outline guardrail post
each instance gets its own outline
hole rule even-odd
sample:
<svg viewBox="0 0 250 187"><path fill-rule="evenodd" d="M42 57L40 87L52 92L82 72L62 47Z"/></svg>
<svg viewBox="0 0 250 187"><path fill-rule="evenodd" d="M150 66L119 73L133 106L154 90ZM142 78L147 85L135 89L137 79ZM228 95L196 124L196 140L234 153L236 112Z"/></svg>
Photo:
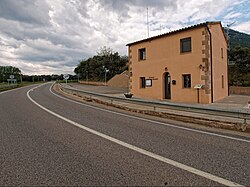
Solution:
<svg viewBox="0 0 250 187"><path fill-rule="evenodd" d="M247 125L247 118L245 113L243 116L244 120L244 124Z"/></svg>

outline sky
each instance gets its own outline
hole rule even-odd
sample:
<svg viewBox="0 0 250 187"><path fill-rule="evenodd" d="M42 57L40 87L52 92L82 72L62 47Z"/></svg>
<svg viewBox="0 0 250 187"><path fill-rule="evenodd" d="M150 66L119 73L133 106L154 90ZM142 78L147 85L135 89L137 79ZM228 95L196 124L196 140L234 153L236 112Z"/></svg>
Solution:
<svg viewBox="0 0 250 187"><path fill-rule="evenodd" d="M14 66L19 68L23 74L31 75L52 74L74 74L74 69L80 60L88 58L96 54L104 46L109 47L121 55L127 55L127 49L126 44L135 41L147 38L148 34L147 29L147 7L148 9L149 37L154 36L185 27L208 21L221 21L223 26L234 23L230 28L250 34L250 0L150 0L0 0L0 66Z"/></svg>

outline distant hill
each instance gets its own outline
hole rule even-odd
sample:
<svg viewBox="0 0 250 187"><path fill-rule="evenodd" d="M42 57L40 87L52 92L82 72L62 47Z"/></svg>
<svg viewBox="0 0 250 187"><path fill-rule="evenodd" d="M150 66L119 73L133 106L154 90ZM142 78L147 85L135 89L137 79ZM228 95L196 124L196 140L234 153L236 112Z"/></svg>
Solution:
<svg viewBox="0 0 250 187"><path fill-rule="evenodd" d="M229 32L230 42L230 47L233 48L238 45L240 45L242 47L246 47L250 48L250 35L245 33L240 32L230 29L229 28ZM227 31L224 27L225 31L226 33Z"/></svg>

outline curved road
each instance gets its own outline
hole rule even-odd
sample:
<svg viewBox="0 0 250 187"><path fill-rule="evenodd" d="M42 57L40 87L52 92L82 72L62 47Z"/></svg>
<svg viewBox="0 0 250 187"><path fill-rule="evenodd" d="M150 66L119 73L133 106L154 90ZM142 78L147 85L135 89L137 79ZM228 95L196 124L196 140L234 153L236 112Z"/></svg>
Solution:
<svg viewBox="0 0 250 187"><path fill-rule="evenodd" d="M250 139L203 132L181 128L160 122L140 118L114 112L75 102L58 95L50 90L52 83L36 86L31 86L6 92L0 93L0 186L9 186L24 185L32 186L36 185L43 186L53 185L62 186L77 185L100 186L120 185L125 186L157 186L162 185L193 186L244 185L250 185Z"/></svg>

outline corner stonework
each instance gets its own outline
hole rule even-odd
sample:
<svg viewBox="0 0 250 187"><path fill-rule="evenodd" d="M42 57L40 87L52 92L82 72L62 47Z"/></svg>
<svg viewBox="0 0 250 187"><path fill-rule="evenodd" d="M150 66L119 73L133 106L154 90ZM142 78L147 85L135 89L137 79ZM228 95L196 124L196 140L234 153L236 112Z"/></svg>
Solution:
<svg viewBox="0 0 250 187"><path fill-rule="evenodd" d="M129 89L131 92L132 86L132 74L133 76L132 71L132 51L129 47Z"/></svg>
<svg viewBox="0 0 250 187"><path fill-rule="evenodd" d="M205 81L205 94L211 94L211 67L210 50L210 38L208 30L205 28L203 32L202 30L202 38L203 36L202 44L202 57L203 55L202 62L202 67L201 80Z"/></svg>

